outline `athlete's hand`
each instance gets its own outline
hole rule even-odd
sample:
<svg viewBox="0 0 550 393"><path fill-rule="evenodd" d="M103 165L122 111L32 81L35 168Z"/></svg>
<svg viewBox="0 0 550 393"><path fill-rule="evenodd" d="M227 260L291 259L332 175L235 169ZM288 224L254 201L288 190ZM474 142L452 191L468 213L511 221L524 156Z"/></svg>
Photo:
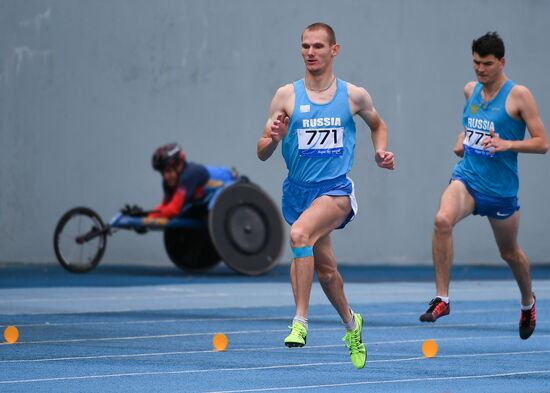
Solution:
<svg viewBox="0 0 550 393"><path fill-rule="evenodd" d="M483 143L483 147L486 151L490 149L492 153L508 151L512 148L512 141L501 139L498 133L495 133L494 130L489 130L490 136L484 138Z"/></svg>
<svg viewBox="0 0 550 393"><path fill-rule="evenodd" d="M460 134L453 148L453 151L455 155L459 157L463 157L464 155L464 144L462 134Z"/></svg>
<svg viewBox="0 0 550 393"><path fill-rule="evenodd" d="M375 154L375 160L378 166L385 169L393 170L395 169L395 165L394 154L391 152L384 151L382 150L378 150Z"/></svg>
<svg viewBox="0 0 550 393"><path fill-rule="evenodd" d="M142 217L146 215L147 214L140 206L136 205L132 205L126 204L120 211L122 214L133 217Z"/></svg>
<svg viewBox="0 0 550 393"><path fill-rule="evenodd" d="M280 142L286 135L288 131L289 117L284 114L279 114L277 118L271 126L271 136L272 140L276 142Z"/></svg>

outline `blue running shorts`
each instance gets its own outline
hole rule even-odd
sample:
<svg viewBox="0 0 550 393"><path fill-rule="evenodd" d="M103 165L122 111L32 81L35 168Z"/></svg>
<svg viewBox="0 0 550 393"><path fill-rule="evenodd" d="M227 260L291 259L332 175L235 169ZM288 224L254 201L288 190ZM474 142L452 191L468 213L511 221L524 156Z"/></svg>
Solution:
<svg viewBox="0 0 550 393"><path fill-rule="evenodd" d="M452 178L452 180L457 180L463 183L475 201L475 208L473 213L474 215L487 216L493 218L502 220L510 217L520 208L517 197L495 197L484 194L472 189L465 179L457 176Z"/></svg>
<svg viewBox="0 0 550 393"><path fill-rule="evenodd" d="M337 178L311 184L298 183L286 177L283 183L282 209L283 215L288 224L292 225L299 217L311 204L315 199L323 195L338 196L349 196L352 209L349 215L337 229L343 228L354 218L357 213L358 209L354 191L354 186L353 181L344 175Z"/></svg>

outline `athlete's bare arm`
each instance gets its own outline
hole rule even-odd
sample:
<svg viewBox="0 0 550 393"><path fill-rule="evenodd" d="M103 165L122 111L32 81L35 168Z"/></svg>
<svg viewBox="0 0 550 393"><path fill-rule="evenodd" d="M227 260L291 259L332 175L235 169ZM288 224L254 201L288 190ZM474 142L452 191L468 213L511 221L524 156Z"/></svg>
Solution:
<svg viewBox="0 0 550 393"><path fill-rule="evenodd" d="M260 160L265 161L272 155L281 139L286 135L288 128L289 118L293 111L294 93L294 89L292 84L288 84L278 89L273 98L270 106L269 115L262 135L258 141L257 146L257 154Z"/></svg>
<svg viewBox="0 0 550 393"><path fill-rule="evenodd" d="M464 130L462 130L458 135L454 145L453 150L454 154L458 156L459 157L463 157L464 155L464 147L463 143L464 139ZM466 84L464 88L464 95L467 101L469 99L474 89L477 82L473 81L471 81Z"/></svg>
<svg viewBox="0 0 550 393"><path fill-rule="evenodd" d="M539 115L536 102L530 91L525 86L517 85L511 90L506 102L505 107L508 114L514 118L525 120L531 138L513 141L501 139L498 134L491 130L490 133L491 136L484 139L484 149L494 148L494 152L510 151L525 153L536 153L543 154L547 152L548 148L548 140L544 125ZM464 92L467 100L471 95L477 82L469 82L465 87Z"/></svg>
<svg viewBox="0 0 550 393"><path fill-rule="evenodd" d="M548 140L544 125L540 117L535 99L529 90L523 86L517 85L511 91L506 102L506 110L508 114L515 118L523 119L527 126L528 131L531 137L527 139L514 141L500 139L498 135L491 131L491 137L486 140L485 148L494 147L495 152L510 150L516 152L545 154L548 149Z"/></svg>
<svg viewBox="0 0 550 393"><path fill-rule="evenodd" d="M464 139L464 133L465 132L461 131L458 136L454 146L453 149L454 154L458 156L459 157L463 157L464 155L464 143L463 145Z"/></svg>
<svg viewBox="0 0 550 393"><path fill-rule="evenodd" d="M394 156L392 152L386 151L387 147L387 126L374 107L372 100L366 89L348 83L348 93L352 115L358 114L365 122L371 131L371 137L375 152L375 161L379 167L392 170L395 168Z"/></svg>

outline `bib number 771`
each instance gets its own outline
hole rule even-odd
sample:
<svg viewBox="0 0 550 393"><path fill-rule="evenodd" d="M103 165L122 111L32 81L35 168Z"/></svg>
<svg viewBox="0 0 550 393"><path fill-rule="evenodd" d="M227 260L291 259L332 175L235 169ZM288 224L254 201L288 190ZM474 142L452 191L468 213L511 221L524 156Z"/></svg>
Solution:
<svg viewBox="0 0 550 393"><path fill-rule="evenodd" d="M338 128L310 129L297 129L299 155L302 157L324 157L339 156L343 154L343 144L344 130L343 126Z"/></svg>
<svg viewBox="0 0 550 393"><path fill-rule="evenodd" d="M494 148L485 149L483 143L485 138L490 136L489 132L474 129L466 128L465 131L463 143L466 152L470 154L486 157L494 157L495 153L493 152Z"/></svg>

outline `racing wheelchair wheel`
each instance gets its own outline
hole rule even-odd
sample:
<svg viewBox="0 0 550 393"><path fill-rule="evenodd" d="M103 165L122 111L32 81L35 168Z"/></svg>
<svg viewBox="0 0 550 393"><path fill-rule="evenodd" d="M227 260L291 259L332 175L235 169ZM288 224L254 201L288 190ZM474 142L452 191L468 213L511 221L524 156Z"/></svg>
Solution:
<svg viewBox="0 0 550 393"><path fill-rule="evenodd" d="M220 257L213 245L207 229L173 228L166 228L164 231L164 242L166 251L171 261L179 268L189 273L193 273L205 271L211 268L220 262Z"/></svg>
<svg viewBox="0 0 550 393"><path fill-rule="evenodd" d="M54 234L54 249L56 257L62 266L67 270L74 273L85 273L95 268L100 261L105 252L108 229L98 214L94 211L85 207L76 207L66 212L57 223Z"/></svg>
<svg viewBox="0 0 550 393"><path fill-rule="evenodd" d="M242 180L224 189L219 195L210 211L208 227L213 244L224 261L230 268L239 273L253 276L263 274L271 270L277 264L283 248L284 232L282 221L276 205L268 195L257 185L244 178Z"/></svg>

